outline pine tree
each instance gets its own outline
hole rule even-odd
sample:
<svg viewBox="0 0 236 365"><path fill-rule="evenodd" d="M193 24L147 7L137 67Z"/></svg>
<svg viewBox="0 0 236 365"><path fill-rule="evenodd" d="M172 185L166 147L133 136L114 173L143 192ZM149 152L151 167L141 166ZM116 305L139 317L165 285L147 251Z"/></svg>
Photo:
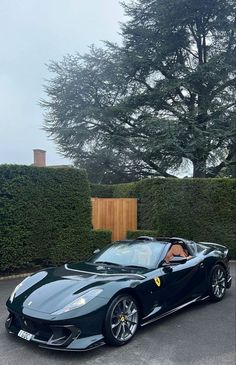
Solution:
<svg viewBox="0 0 236 365"><path fill-rule="evenodd" d="M236 62L235 31L235 0L138 0L130 5L123 5L129 18L128 22L122 26L122 46L107 42L103 49L91 48L89 54L65 57L61 63L51 63L50 69L55 75L47 86L48 100L41 102L48 111L45 128L58 144L65 155L75 160L76 165L101 170L103 151L109 151L110 161L104 170L110 177L110 183L120 170L123 181L148 176L171 176L171 171L176 171L184 161L192 161L194 177L214 177L223 174L227 176L235 176L236 157L235 138L236 129L235 112L235 88L236 84L235 71Z"/></svg>

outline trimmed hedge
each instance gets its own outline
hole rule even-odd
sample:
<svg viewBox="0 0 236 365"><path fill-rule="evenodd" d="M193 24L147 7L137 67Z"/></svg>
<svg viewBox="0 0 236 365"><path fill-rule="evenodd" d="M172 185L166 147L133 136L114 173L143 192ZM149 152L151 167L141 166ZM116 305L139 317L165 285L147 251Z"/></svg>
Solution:
<svg viewBox="0 0 236 365"><path fill-rule="evenodd" d="M108 230L104 230L98 229L92 231L91 247L92 251L93 251L97 249L101 249L107 245L111 243L112 239L112 231Z"/></svg>
<svg viewBox="0 0 236 365"><path fill-rule="evenodd" d="M58 263L70 260L77 261L91 254L97 244L101 246L112 239L108 232L92 232L91 214L90 189L85 171L71 168L60 169L50 168L41 168L13 165L0 165L0 271L12 271L35 265L43 265L47 263Z"/></svg>
<svg viewBox="0 0 236 365"><path fill-rule="evenodd" d="M79 261L84 260L91 256L96 249L101 249L111 242L112 238L112 232L108 230L94 230L90 231L88 236L86 240L83 239L83 235L75 230L68 232L68 235L65 231L65 239L60 239L55 246L51 248L50 253L49 259L49 263L56 264L58 265L66 262Z"/></svg>
<svg viewBox="0 0 236 365"><path fill-rule="evenodd" d="M109 198L113 197L114 189L114 187L117 185L113 185L95 184L90 184L91 195L92 197Z"/></svg>
<svg viewBox="0 0 236 365"><path fill-rule="evenodd" d="M137 196L136 187L137 183L124 183L122 184L118 184L108 185L102 184L98 185L96 184L92 184L90 185L91 195L92 197L103 198L132 198L132 197L136 198Z"/></svg>
<svg viewBox="0 0 236 365"><path fill-rule="evenodd" d="M127 231L127 239L135 239L141 236L158 237L158 231L150 230L138 230L134 231Z"/></svg>
<svg viewBox="0 0 236 365"><path fill-rule="evenodd" d="M106 193L106 197L133 197L138 198L139 202L138 207L138 228L142 230L155 230L158 236L180 236L199 241L208 241L221 243L227 245L230 249L230 254L232 258L236 258L236 226L235 222L236 212L236 180L223 178L219 179L162 179L157 178L142 180L136 183L113 185L103 186L91 186L92 196L101 197L101 193Z"/></svg>

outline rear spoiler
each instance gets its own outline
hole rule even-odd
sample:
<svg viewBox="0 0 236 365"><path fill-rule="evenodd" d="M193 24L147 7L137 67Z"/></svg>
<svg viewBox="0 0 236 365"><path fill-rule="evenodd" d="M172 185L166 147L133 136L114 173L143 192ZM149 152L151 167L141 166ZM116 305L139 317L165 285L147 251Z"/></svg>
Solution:
<svg viewBox="0 0 236 365"><path fill-rule="evenodd" d="M208 242L198 242L201 244L207 247L212 248L213 248L220 251L224 253L225 257L227 256L229 250L228 249L226 246L220 244Z"/></svg>

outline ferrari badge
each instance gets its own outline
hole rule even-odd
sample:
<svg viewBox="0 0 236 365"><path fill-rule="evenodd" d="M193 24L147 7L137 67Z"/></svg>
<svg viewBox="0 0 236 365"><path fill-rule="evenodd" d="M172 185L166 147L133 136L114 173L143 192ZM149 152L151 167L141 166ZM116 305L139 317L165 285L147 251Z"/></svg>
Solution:
<svg viewBox="0 0 236 365"><path fill-rule="evenodd" d="M161 285L161 281L159 277L155 277L157 278L154 278L154 280L157 286L160 287Z"/></svg>

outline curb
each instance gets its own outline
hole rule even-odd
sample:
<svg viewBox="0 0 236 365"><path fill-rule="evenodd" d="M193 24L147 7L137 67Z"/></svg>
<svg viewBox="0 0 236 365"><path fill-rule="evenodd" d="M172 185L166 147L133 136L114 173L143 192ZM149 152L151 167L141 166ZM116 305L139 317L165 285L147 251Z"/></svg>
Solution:
<svg viewBox="0 0 236 365"><path fill-rule="evenodd" d="M32 274L32 272L30 273L25 273L13 275L5 276L0 276L0 281L6 280L8 279L23 278L28 276Z"/></svg>
<svg viewBox="0 0 236 365"><path fill-rule="evenodd" d="M33 272L29 272L31 273L25 273L13 275L5 276L0 276L0 281L11 279L22 278L26 277L33 274ZM236 260L230 260L230 263L236 263Z"/></svg>

